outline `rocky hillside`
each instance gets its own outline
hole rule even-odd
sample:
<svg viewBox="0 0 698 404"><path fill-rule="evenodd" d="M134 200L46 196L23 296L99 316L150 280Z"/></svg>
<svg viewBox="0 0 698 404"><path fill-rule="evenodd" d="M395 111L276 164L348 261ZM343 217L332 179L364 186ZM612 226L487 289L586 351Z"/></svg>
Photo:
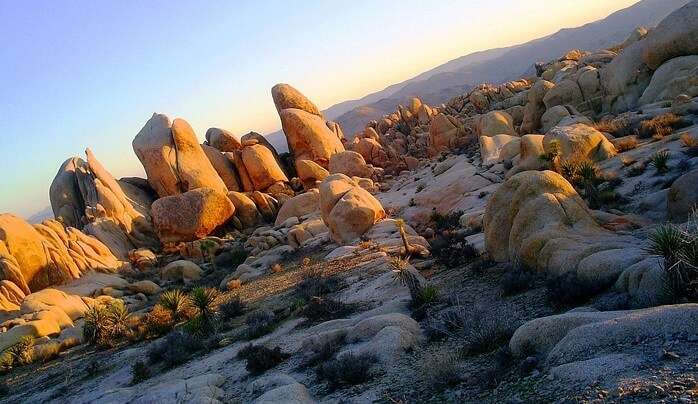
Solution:
<svg viewBox="0 0 698 404"><path fill-rule="evenodd" d="M694 0L667 16L653 29L634 29L609 49L569 49L536 67L534 74L498 85L478 84L437 107L417 98L370 122L351 140L302 93L286 83L270 90L291 150L281 154L258 132L239 137L221 128L210 128L202 145L185 119L154 113L131 141L148 178L114 178L89 149L63 162L48 190L55 219L32 225L9 213L0 214L0 402L150 403L155 402L353 403L376 402L695 402L698 398L695 362L698 358L698 46L698 0Z"/></svg>

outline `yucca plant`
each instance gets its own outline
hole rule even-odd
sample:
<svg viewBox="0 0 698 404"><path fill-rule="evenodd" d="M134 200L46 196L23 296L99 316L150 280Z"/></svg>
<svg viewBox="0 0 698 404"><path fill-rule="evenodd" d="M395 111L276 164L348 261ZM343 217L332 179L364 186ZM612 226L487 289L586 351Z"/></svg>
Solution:
<svg viewBox="0 0 698 404"><path fill-rule="evenodd" d="M598 179L598 167L592 160L583 160L578 164L577 173L580 182L584 190L584 194L591 208L595 209L599 207L599 192L596 186Z"/></svg>
<svg viewBox="0 0 698 404"><path fill-rule="evenodd" d="M174 289L165 292L160 296L159 305L163 308L171 312L173 321L178 323L187 318L192 305L190 297L182 291L178 289Z"/></svg>
<svg viewBox="0 0 698 404"><path fill-rule="evenodd" d="M221 295L219 291L213 288L197 287L191 291L190 296L192 305L197 311L199 316L207 320L211 319L217 311L217 308Z"/></svg>
<svg viewBox="0 0 698 404"><path fill-rule="evenodd" d="M84 315L83 337L89 343L104 347L113 347L123 338L128 336L130 332L128 325L129 312L121 300L113 300L107 304L101 305L94 305Z"/></svg>
<svg viewBox="0 0 698 404"><path fill-rule="evenodd" d="M698 237L689 225L688 229L684 230L672 224L666 224L659 227L649 235L650 245L645 249L648 253L662 258L662 266L667 280L666 287L667 296L674 300L684 297L695 298L697 293L695 280L698 269Z"/></svg>
<svg viewBox="0 0 698 404"><path fill-rule="evenodd" d="M560 167L560 174L571 183L575 183L577 179L578 165L575 161L569 160L561 162Z"/></svg>
<svg viewBox="0 0 698 404"><path fill-rule="evenodd" d="M668 163L670 156L670 152L666 150L662 150L655 153L650 159L651 164L653 165L658 173L664 173L669 170Z"/></svg>
<svg viewBox="0 0 698 404"><path fill-rule="evenodd" d="M390 259L390 263L393 268L394 279L398 281L408 288L411 297L413 301L417 301L422 288L418 278L410 269L410 266L408 260L395 257Z"/></svg>
<svg viewBox="0 0 698 404"><path fill-rule="evenodd" d="M550 170L554 171L559 173L561 171L560 162L560 158L562 153L561 148L560 142L557 140L552 140L548 145L547 151L540 156L541 160L548 162Z"/></svg>

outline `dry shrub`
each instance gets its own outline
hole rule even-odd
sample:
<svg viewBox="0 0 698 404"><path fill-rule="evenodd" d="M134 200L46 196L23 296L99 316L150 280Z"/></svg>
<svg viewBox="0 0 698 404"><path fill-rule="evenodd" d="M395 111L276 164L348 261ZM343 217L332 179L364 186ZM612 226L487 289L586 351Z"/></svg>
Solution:
<svg viewBox="0 0 698 404"><path fill-rule="evenodd" d="M686 132L680 135L681 142L684 147L691 148L698 146L698 140L689 133L687 132Z"/></svg>
<svg viewBox="0 0 698 404"><path fill-rule="evenodd" d="M354 385L361 384L371 379L373 376L370 371L371 367L376 361L376 357L371 353L355 354L349 352L335 359L320 365L317 370L318 377L329 382L330 386L334 388L343 385Z"/></svg>
<svg viewBox="0 0 698 404"><path fill-rule="evenodd" d="M458 353L445 347L433 352L428 352L423 355L419 365L421 376L428 384L435 388L441 388L457 384L460 380L460 370L459 357Z"/></svg>
<svg viewBox="0 0 698 404"><path fill-rule="evenodd" d="M615 139L613 143L618 152L623 152L637 148L638 144L637 136L628 136L623 138Z"/></svg>
<svg viewBox="0 0 698 404"><path fill-rule="evenodd" d="M33 360L38 361L44 363L49 361L58 357L61 351L62 345L59 341L49 341L43 344L34 346L33 355Z"/></svg>
<svg viewBox="0 0 698 404"><path fill-rule="evenodd" d="M691 124L673 113L667 113L648 120L642 121L637 131L640 138L644 139L651 138L660 139L672 133L674 129L679 129L690 125Z"/></svg>
<svg viewBox="0 0 698 404"><path fill-rule="evenodd" d="M630 122L626 119L615 119L611 120L605 120L598 122L593 123L591 126L598 131L608 133L616 137L622 137L626 136L630 134L631 128Z"/></svg>
<svg viewBox="0 0 698 404"><path fill-rule="evenodd" d="M246 360L246 370L253 375L259 375L275 367L289 357L289 355L281 351L280 347L276 347L271 349L261 345L258 346L250 344L240 350L237 356L238 358Z"/></svg>

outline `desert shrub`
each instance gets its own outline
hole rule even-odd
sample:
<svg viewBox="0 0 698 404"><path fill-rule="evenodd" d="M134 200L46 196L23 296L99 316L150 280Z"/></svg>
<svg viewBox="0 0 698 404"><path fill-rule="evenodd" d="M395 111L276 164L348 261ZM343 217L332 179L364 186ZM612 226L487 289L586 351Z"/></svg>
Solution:
<svg viewBox="0 0 698 404"><path fill-rule="evenodd" d="M469 354L477 354L490 352L506 344L512 336L515 329L510 318L503 316L499 313L477 308L470 312L465 331L465 335L466 339L464 347L464 353Z"/></svg>
<svg viewBox="0 0 698 404"><path fill-rule="evenodd" d="M533 287L536 279L534 274L527 268L520 265L514 265L502 276L501 287L503 296L509 296L518 294L527 291Z"/></svg>
<svg viewBox="0 0 698 404"><path fill-rule="evenodd" d="M460 382L460 366L458 354L446 348L443 348L433 352L425 352L419 363L419 372L423 380L429 385L438 389L454 385Z"/></svg>
<svg viewBox="0 0 698 404"><path fill-rule="evenodd" d="M303 307L301 313L302 315L312 321L325 321L344 317L351 313L353 309L352 306L330 298L324 297L312 297Z"/></svg>
<svg viewBox="0 0 698 404"><path fill-rule="evenodd" d="M165 334L173 328L175 324L172 312L164 308L157 303L145 317L144 321L146 337L153 336L160 336Z"/></svg>
<svg viewBox="0 0 698 404"><path fill-rule="evenodd" d="M319 364L324 363L332 359L332 358L339 350L342 347L344 339L343 337L336 339L330 339L324 343L317 347L313 349L309 356L305 359L301 367L304 368L315 366Z"/></svg>
<svg viewBox="0 0 698 404"><path fill-rule="evenodd" d="M613 143L618 152L623 152L631 150L637 148L638 144L638 139L634 136L630 136L618 140Z"/></svg>
<svg viewBox="0 0 698 404"><path fill-rule="evenodd" d="M174 322L178 323L189 318L191 316L192 306L190 297L184 292L178 289L174 289L165 292L160 296L159 305L165 309L170 311Z"/></svg>
<svg viewBox="0 0 698 404"><path fill-rule="evenodd" d="M61 351L63 345L59 342L55 341L50 341L33 347L33 361L36 361L44 363L52 360L58 357Z"/></svg>
<svg viewBox="0 0 698 404"><path fill-rule="evenodd" d="M682 145L687 148L690 148L698 146L698 139L697 139L690 134L690 133L686 132L681 135L680 138Z"/></svg>
<svg viewBox="0 0 698 404"><path fill-rule="evenodd" d="M436 303L439 299L439 290L435 285L431 284L427 284L422 287L416 295L413 301L413 306L418 308Z"/></svg>
<svg viewBox="0 0 698 404"><path fill-rule="evenodd" d="M452 234L444 235L440 236L433 240L432 245L432 254L438 263L448 268L453 268L468 264L478 259L480 256L479 252L467 241L463 235Z"/></svg>
<svg viewBox="0 0 698 404"><path fill-rule="evenodd" d="M450 212L446 214L442 214L435 211L431 213L430 219L433 224L433 228L437 231L451 230L456 229L460 227L460 218L463 214L463 211L458 211Z"/></svg>
<svg viewBox="0 0 698 404"><path fill-rule="evenodd" d="M615 119L613 120L602 120L602 121L593 123L591 126L595 129L601 132L609 133L615 137L623 137L627 135L631 132L631 125L628 119Z"/></svg>
<svg viewBox="0 0 698 404"><path fill-rule="evenodd" d="M578 163L573 160L565 160L560 163L560 174L571 183L576 183L577 181Z"/></svg>
<svg viewBox="0 0 698 404"><path fill-rule="evenodd" d="M570 271L548 279L546 283L546 294L550 303L557 307L562 307L580 304L584 302L598 291L579 280L574 272Z"/></svg>
<svg viewBox="0 0 698 404"><path fill-rule="evenodd" d="M237 356L238 358L246 360L246 370L253 375L259 375L275 367L289 357L289 355L282 352L280 348L278 347L271 349L261 345L258 346L250 344L240 350Z"/></svg>
<svg viewBox="0 0 698 404"><path fill-rule="evenodd" d="M224 319L229 320L241 316L244 312L245 308L245 304L239 296L234 296L229 298L219 306L219 310Z"/></svg>
<svg viewBox="0 0 698 404"><path fill-rule="evenodd" d="M132 364L131 372L132 376L131 385L135 385L140 383L145 380L149 379L151 376L151 372L149 366L144 362L139 360Z"/></svg>
<svg viewBox="0 0 698 404"><path fill-rule="evenodd" d="M332 388L343 386L355 385L363 383L371 379L372 375L370 371L372 364L376 362L376 357L372 354L368 353L362 354L354 354L349 352L335 359L320 365L317 369L317 374L319 378L328 382Z"/></svg>
<svg viewBox="0 0 698 404"><path fill-rule="evenodd" d="M308 301L313 297L317 297L324 296L333 292L340 288L341 282L337 276L325 276L323 273L323 267L320 265L310 265L306 257L301 266L301 271L302 280L298 284L296 288L296 295L306 301Z"/></svg>
<svg viewBox="0 0 698 404"><path fill-rule="evenodd" d="M0 370L7 371L15 367L27 365L32 363L34 359L33 354L34 342L34 338L30 336L24 336L18 341L4 350L0 356Z"/></svg>
<svg viewBox="0 0 698 404"><path fill-rule="evenodd" d="M86 312L84 316L83 337L86 342L105 348L113 347L129 335L130 331L127 322L129 313L122 301L118 300L114 300L105 305L98 304L94 305Z"/></svg>
<svg viewBox="0 0 698 404"><path fill-rule="evenodd" d="M151 346L147 353L148 359L150 363L156 363L163 362L166 367L171 368L178 366L188 361L204 348L202 339L188 333L181 331L174 331L166 336L163 340L156 343Z"/></svg>
<svg viewBox="0 0 698 404"><path fill-rule="evenodd" d="M275 328L277 324L277 319L273 312L266 310L257 310L247 315L245 319L245 324L248 326L245 334L247 339L255 339L267 334Z"/></svg>
<svg viewBox="0 0 698 404"><path fill-rule="evenodd" d="M672 224L661 225L649 235L649 245L646 249L647 253L654 256L661 257L665 283L665 294L668 300L675 301L686 298L694 302L698 297L698 216L694 212L684 229Z"/></svg>
<svg viewBox="0 0 698 404"><path fill-rule="evenodd" d="M666 150L662 150L657 152L650 157L650 162L654 167L657 173L664 173L669 170L668 163L670 156L670 152Z"/></svg>
<svg viewBox="0 0 698 404"><path fill-rule="evenodd" d="M659 139L671 134L673 130L690 126L691 123L672 113L667 113L648 120L645 120L641 122L637 131L638 133L638 137L645 139L650 138L654 138Z"/></svg>
<svg viewBox="0 0 698 404"><path fill-rule="evenodd" d="M559 173L561 170L560 164L561 165L560 159L562 154L560 142L557 140L552 140L548 146L548 150L544 153L539 156L540 160L547 163L549 169Z"/></svg>

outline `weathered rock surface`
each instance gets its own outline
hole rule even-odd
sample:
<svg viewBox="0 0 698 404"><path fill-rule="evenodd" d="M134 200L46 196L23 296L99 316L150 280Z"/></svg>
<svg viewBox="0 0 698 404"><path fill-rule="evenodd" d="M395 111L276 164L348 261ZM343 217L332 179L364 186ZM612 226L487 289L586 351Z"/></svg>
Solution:
<svg viewBox="0 0 698 404"><path fill-rule="evenodd" d="M552 143L555 142L559 145L561 160L568 160L579 161L587 159L598 161L602 161L614 156L616 152L615 148L611 142L600 132L585 124L576 124L569 126L559 126L554 128L546 134L543 140L543 145L546 152L552 151Z"/></svg>
<svg viewBox="0 0 698 404"><path fill-rule="evenodd" d="M241 148L241 140L237 138L234 134L226 130L218 128L209 128L205 135L206 141L208 145L222 152L231 152Z"/></svg>
<svg viewBox="0 0 698 404"><path fill-rule="evenodd" d="M340 173L352 177L372 178L374 172L373 168L369 167L361 154L353 151L344 151L335 154L330 158L329 165L329 174L335 174Z"/></svg>
<svg viewBox="0 0 698 404"><path fill-rule="evenodd" d="M301 217L319 210L319 192L316 188L294 197L285 202L283 206L279 210L274 225L278 226L285 222L288 219L292 217Z"/></svg>
<svg viewBox="0 0 698 404"><path fill-rule="evenodd" d="M172 242L190 241L207 236L214 230L226 222L235 212L235 207L226 194L207 188L199 188L180 195L175 195L158 199L152 206L152 213L154 226L161 241L165 243Z"/></svg>
<svg viewBox="0 0 698 404"><path fill-rule="evenodd" d="M326 125L324 121L321 117L299 109L290 108L281 110L279 113L282 123L283 130L286 135L289 149L293 154L296 161L301 160L311 160L324 168L328 167L330 157L334 154L345 150L341 142L337 137Z"/></svg>
<svg viewBox="0 0 698 404"><path fill-rule="evenodd" d="M345 244L357 238L366 232L378 221L386 216L385 212L379 201L374 198L370 193L359 186L350 178L342 174L333 174L325 179L320 186L320 205L323 221L329 226L331 238L341 244Z"/></svg>
<svg viewBox="0 0 698 404"><path fill-rule="evenodd" d="M260 144L255 144L246 146L242 149L242 160L245 166L247 172L255 190L261 191L265 190L275 183L280 182L288 182L288 179L270 150L266 147Z"/></svg>
<svg viewBox="0 0 698 404"><path fill-rule="evenodd" d="M669 217L673 220L680 221L686 220L694 210L698 209L698 169L689 172L681 176L674 182L669 190L667 201Z"/></svg>
<svg viewBox="0 0 698 404"><path fill-rule="evenodd" d="M240 182L233 162L224 154L219 149L203 144L202 148L208 159L219 176L223 181L229 191L240 191L241 189Z"/></svg>
<svg viewBox="0 0 698 404"><path fill-rule="evenodd" d="M282 110L287 109L298 109L317 116L322 117L321 113L315 104L313 103L299 91L290 85L288 84L280 83L271 88L271 92L274 103L278 112L281 113Z"/></svg>

